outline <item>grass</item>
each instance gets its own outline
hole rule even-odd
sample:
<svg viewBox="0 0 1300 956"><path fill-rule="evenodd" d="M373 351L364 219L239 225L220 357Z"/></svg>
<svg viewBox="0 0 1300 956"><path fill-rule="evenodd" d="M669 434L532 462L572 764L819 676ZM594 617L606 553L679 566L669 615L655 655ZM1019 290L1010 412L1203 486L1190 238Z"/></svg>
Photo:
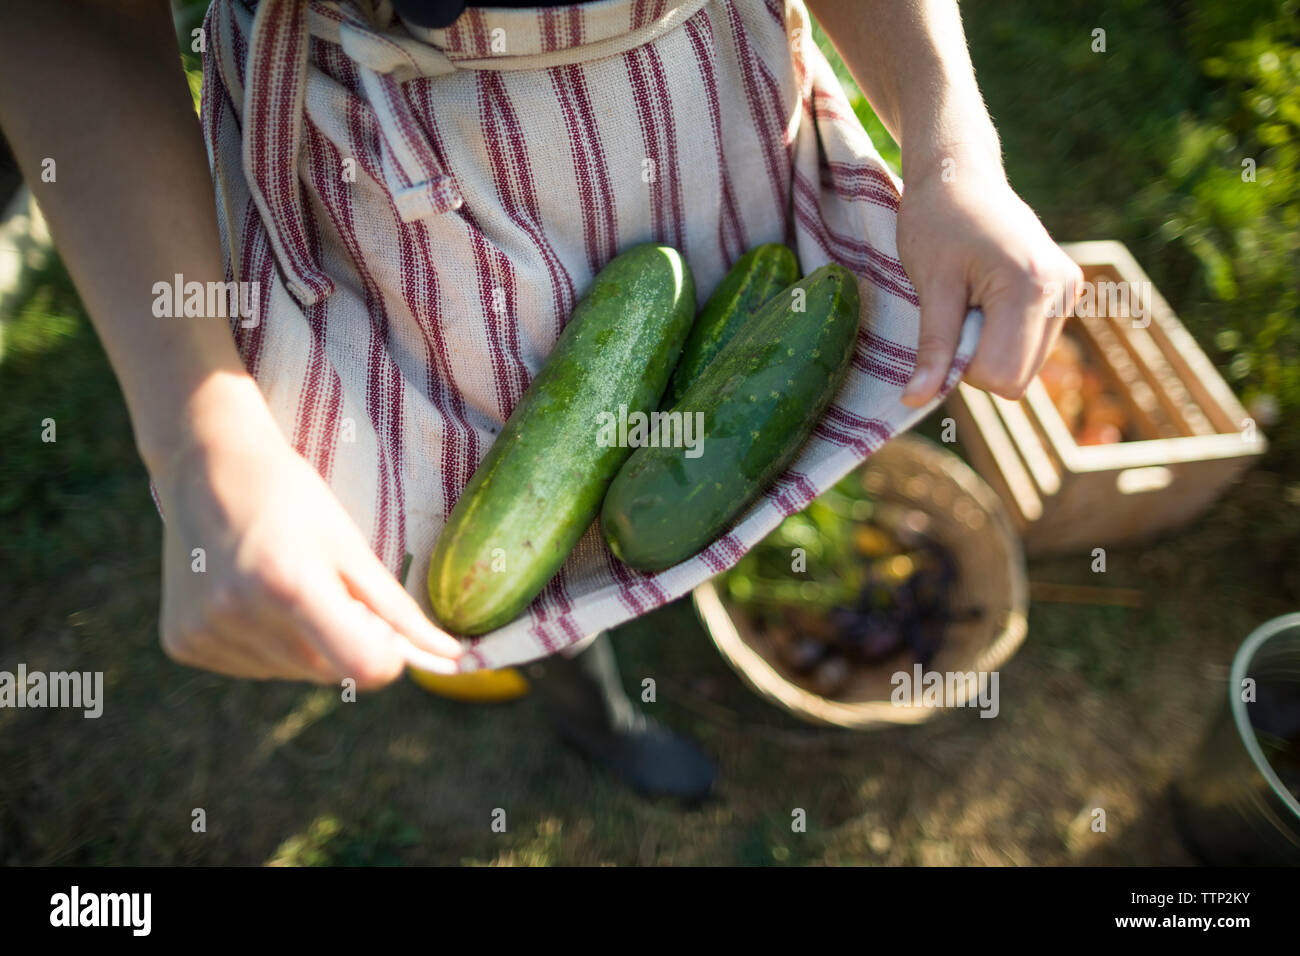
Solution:
<svg viewBox="0 0 1300 956"><path fill-rule="evenodd" d="M25 304L7 324L0 364L0 669L103 670L108 698L103 718L92 722L66 711L0 709L0 863L454 864L499 865L731 863L748 865L867 864L1188 863L1165 813L1164 787L1195 746L1224 689L1231 654L1249 629L1300 601L1300 484L1276 462L1256 471L1190 530L1155 546L1110 554L1104 583L1142 590L1142 609L1035 604L1029 640L1002 673L1002 713L996 721L959 711L926 726L859 735L803 727L752 695L728 669L682 602L621 628L614 638L629 688L656 679L659 718L698 737L723 763L723 789L715 801L689 811L635 798L553 741L532 699L492 708L461 705L429 696L408 682L344 705L329 689L236 681L176 666L163 656L156 642L159 528L116 385L65 273L57 262L31 279ZM1088 18L1069 5L1059 21L1015 3L1010 16L975 2L964 6L976 62L1003 135L1013 179L1061 238L1125 237L1125 206L1158 164L1150 155L1110 152L1114 143L1150 135L1154 154L1170 135L1169 117L1206 95L1183 71L1187 55L1169 42L1171 17L1160 5L1116 4L1122 72L1110 72L1072 48ZM1098 583L1084 557L1033 564L1030 578L1059 583ZM1176 308L1196 310L1195 282L1172 283ZM1096 807L1107 810L1106 833L1088 828ZM44 418L56 420L57 443L40 441ZM806 832L792 832L792 813L806 814ZM205 832L194 831L195 809L203 810Z"/></svg>

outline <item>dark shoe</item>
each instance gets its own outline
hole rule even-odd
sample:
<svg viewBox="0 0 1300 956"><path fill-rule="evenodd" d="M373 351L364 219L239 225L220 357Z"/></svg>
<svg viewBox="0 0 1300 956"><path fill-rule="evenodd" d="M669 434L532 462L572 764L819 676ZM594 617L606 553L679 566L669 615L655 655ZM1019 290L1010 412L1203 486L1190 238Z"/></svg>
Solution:
<svg viewBox="0 0 1300 956"><path fill-rule="evenodd" d="M690 739L639 713L623 689L612 647L604 632L573 659L558 654L530 668L534 690L548 718L564 741L606 768L643 796L669 797L689 802L701 801L712 793L717 775L717 765Z"/></svg>

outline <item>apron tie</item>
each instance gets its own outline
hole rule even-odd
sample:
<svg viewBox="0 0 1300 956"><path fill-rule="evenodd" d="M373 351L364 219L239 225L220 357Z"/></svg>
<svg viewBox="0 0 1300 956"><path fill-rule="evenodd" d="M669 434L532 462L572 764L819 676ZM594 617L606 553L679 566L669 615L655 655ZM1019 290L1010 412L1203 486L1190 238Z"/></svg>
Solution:
<svg viewBox="0 0 1300 956"><path fill-rule="evenodd" d="M403 84L415 78L445 76L460 70L537 70L600 59L652 42L699 11L710 0L671 0L654 18L584 44L487 56L475 42L476 54L449 53L432 41L436 36L446 40L449 31L425 31L429 36L412 36L394 13L391 0L259 0L248 22L251 0L224 0L244 28L248 49L244 83L242 160L245 176L291 294L305 307L332 295L334 283L319 264L304 212L298 172L312 38L336 45L354 63L360 79L360 94L373 112L378 131L380 175L401 221L409 223L459 208L464 201L451 176L444 171L403 91Z"/></svg>
<svg viewBox="0 0 1300 956"><path fill-rule="evenodd" d="M383 181L403 222L412 222L456 209L464 202L451 176L443 170L402 90L402 83L418 77L446 75L455 71L456 65L436 48L401 34L381 32L391 19L390 3L380 3L371 11L372 23L361 22L352 8L325 0L260 0L250 27L244 98L243 164L245 175L291 294L304 306L316 304L334 292L334 284L316 258L305 215L298 173L312 37L338 45L357 68L362 94L377 120Z"/></svg>

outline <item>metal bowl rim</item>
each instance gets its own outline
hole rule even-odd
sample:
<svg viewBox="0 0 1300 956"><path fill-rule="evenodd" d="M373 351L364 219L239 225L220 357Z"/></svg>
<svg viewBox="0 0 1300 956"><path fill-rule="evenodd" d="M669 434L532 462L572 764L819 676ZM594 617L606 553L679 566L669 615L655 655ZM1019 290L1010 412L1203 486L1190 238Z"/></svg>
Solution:
<svg viewBox="0 0 1300 956"><path fill-rule="evenodd" d="M1228 690L1229 702L1237 732L1253 763L1279 799L1300 820L1300 801L1281 781L1265 756L1256 737L1254 727L1250 720L1246 702L1241 699L1240 689L1249 667L1259 649L1268 641L1279 634L1292 629L1300 630L1300 611L1272 619L1253 630L1236 652L1233 660Z"/></svg>

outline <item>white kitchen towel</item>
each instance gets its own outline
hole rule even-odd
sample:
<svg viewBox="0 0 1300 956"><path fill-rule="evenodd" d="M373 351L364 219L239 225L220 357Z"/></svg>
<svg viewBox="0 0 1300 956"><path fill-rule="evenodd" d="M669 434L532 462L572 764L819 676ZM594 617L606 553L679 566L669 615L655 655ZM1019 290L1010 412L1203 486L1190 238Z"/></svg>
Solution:
<svg viewBox="0 0 1300 956"><path fill-rule="evenodd" d="M760 243L783 241L796 251L805 273L834 260L858 276L863 314L849 378L798 459L730 531L696 557L661 573L640 574L614 559L593 527L537 600L513 623L469 642L465 669L517 664L549 654L676 598L732 564L778 524L927 412L902 406L899 395L914 366L919 314L916 293L898 260L895 237L900 185L883 164L812 38L808 14L798 0L619 0L537 9L471 8L447 29L424 30L404 25L385 0L215 0L207 17L202 110L230 279L259 283L256 314L231 321L240 353L293 446L318 469L394 575L412 555L406 586L429 613L425 582L430 554L450 509L549 351L593 275L620 250L652 239L682 251L694 274L701 303L741 253ZM971 313L944 393L960 378L974 349L979 317Z"/></svg>

